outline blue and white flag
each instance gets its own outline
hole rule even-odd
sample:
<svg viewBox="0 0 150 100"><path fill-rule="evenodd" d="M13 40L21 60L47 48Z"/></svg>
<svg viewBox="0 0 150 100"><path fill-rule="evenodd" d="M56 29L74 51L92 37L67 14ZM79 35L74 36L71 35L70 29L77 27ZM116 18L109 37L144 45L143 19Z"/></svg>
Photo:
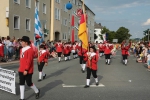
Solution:
<svg viewBox="0 0 150 100"><path fill-rule="evenodd" d="M37 47L38 43L36 41L35 36L38 35L41 37L39 43L41 44L44 40L44 34L42 32L41 25L39 17L39 13L37 7L35 7L35 28L34 39L34 43Z"/></svg>

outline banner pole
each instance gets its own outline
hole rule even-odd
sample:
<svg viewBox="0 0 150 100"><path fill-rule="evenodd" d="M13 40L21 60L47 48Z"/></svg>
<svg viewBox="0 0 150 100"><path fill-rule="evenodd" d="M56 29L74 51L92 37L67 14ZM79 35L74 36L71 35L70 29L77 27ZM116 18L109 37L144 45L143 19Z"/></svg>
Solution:
<svg viewBox="0 0 150 100"><path fill-rule="evenodd" d="M82 0L82 4L83 2L82 6L84 17L86 25L86 28L87 26L87 20L85 12L85 5L84 0ZM88 46L87 47L89 53L89 42L88 33L88 29L87 27L86 29L87 36Z"/></svg>

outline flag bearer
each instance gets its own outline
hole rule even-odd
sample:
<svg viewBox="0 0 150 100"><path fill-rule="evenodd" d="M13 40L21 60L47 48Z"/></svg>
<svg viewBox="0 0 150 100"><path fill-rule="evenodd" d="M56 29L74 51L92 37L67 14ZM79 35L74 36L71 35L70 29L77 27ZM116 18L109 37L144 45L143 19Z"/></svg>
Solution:
<svg viewBox="0 0 150 100"><path fill-rule="evenodd" d="M88 88L90 85L90 80L91 72L92 74L95 79L96 84L98 87L99 83L98 82L97 71L98 67L97 69L98 65L97 67L98 58L98 54L96 53L96 49L93 45L91 48L90 46L90 52L87 52L84 56L84 60L87 61L87 72L86 85L85 84L84 88Z"/></svg>

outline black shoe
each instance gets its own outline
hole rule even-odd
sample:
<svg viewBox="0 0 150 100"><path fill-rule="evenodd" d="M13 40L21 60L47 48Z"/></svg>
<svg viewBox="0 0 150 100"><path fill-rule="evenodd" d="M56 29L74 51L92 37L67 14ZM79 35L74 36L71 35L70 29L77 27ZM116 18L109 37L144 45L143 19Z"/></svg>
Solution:
<svg viewBox="0 0 150 100"><path fill-rule="evenodd" d="M39 79L38 82L42 81L43 80Z"/></svg>
<svg viewBox="0 0 150 100"><path fill-rule="evenodd" d="M97 82L96 85L97 86L100 84Z"/></svg>
<svg viewBox="0 0 150 100"><path fill-rule="evenodd" d="M108 65L110 65L109 63Z"/></svg>
<svg viewBox="0 0 150 100"><path fill-rule="evenodd" d="M108 62L104 63L107 64L107 63Z"/></svg>
<svg viewBox="0 0 150 100"><path fill-rule="evenodd" d="M44 77L43 75L43 79L47 78L46 77L46 73Z"/></svg>
<svg viewBox="0 0 150 100"><path fill-rule="evenodd" d="M84 88L89 88L89 85L85 85Z"/></svg>
<svg viewBox="0 0 150 100"><path fill-rule="evenodd" d="M60 63L60 61L57 62Z"/></svg>
<svg viewBox="0 0 150 100"><path fill-rule="evenodd" d="M82 70L82 73L85 73L85 70Z"/></svg>
<svg viewBox="0 0 150 100"><path fill-rule="evenodd" d="M38 99L40 94L40 90L38 88L39 92L37 94L36 92L35 98Z"/></svg>
<svg viewBox="0 0 150 100"><path fill-rule="evenodd" d="M18 99L21 100L26 100L24 99Z"/></svg>

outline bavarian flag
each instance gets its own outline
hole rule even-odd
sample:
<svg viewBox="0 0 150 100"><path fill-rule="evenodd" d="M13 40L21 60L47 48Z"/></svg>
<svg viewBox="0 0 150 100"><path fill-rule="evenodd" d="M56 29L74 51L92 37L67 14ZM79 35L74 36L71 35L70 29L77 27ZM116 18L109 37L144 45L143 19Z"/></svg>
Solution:
<svg viewBox="0 0 150 100"><path fill-rule="evenodd" d="M88 50L88 40L87 29L86 25L85 16L83 13L80 20L80 23L78 35L79 38L82 42L82 46L84 49Z"/></svg>

